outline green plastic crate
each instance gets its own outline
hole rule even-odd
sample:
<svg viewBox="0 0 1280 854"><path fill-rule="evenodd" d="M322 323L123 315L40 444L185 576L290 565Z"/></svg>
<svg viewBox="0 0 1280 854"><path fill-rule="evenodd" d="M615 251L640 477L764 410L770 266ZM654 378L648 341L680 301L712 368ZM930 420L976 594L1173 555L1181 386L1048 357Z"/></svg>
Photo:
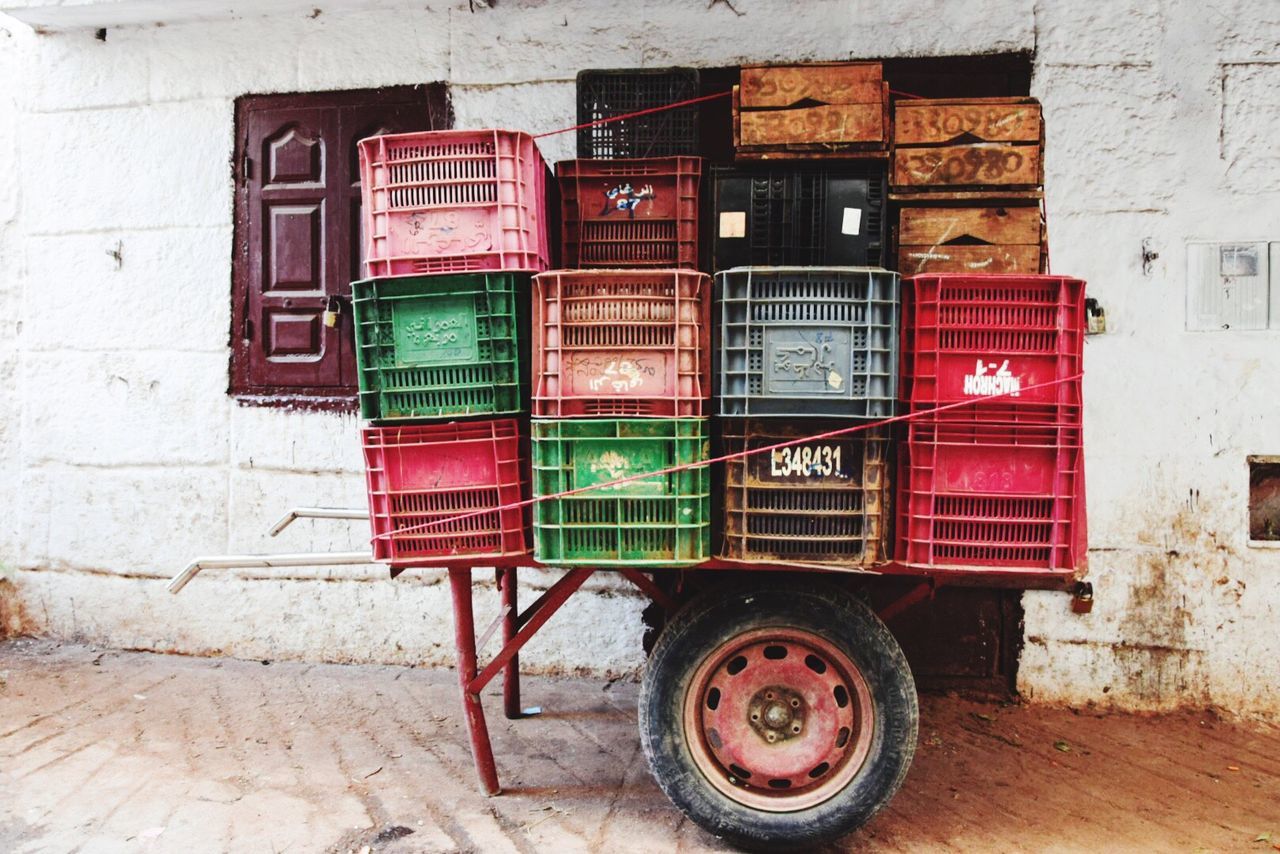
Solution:
<svg viewBox="0 0 1280 854"><path fill-rule="evenodd" d="M517 288L527 285L528 276L509 273L478 273L454 275L360 280L352 284L361 415L368 420L384 422L420 418L519 413L522 409Z"/></svg>
<svg viewBox="0 0 1280 854"><path fill-rule="evenodd" d="M648 566L696 564L710 557L710 474L708 465L534 503L535 558L547 565ZM667 419L537 420L532 422L534 496L546 496L709 459L709 426L706 418Z"/></svg>

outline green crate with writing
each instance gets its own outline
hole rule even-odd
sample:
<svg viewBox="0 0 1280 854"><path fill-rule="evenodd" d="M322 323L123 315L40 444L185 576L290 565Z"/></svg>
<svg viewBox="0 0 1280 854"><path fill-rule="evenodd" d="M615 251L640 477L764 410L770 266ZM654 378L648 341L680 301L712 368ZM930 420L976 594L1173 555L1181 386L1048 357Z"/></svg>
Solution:
<svg viewBox="0 0 1280 854"><path fill-rule="evenodd" d="M601 487L542 501L534 505L535 558L548 565L655 566L699 563L710 557L710 475L708 466L696 464L709 458L709 434L706 419L622 419L534 420L532 430L534 497L544 497L595 486ZM690 465L674 473L665 470Z"/></svg>
<svg viewBox="0 0 1280 854"><path fill-rule="evenodd" d="M529 276L510 272L361 280L352 284L361 416L377 422L473 415L519 413L525 408L521 388L520 322L517 313L521 286L527 289Z"/></svg>

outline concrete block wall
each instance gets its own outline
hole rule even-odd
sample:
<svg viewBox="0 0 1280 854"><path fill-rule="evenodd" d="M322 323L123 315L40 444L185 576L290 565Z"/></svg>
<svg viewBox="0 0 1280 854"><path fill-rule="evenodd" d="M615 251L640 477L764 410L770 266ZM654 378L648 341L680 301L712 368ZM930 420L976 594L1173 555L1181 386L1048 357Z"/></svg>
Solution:
<svg viewBox="0 0 1280 854"><path fill-rule="evenodd" d="M290 504L359 505L363 492L354 417L239 406L227 397L233 101L237 95L449 81L458 126L554 130L574 121L574 75L582 68L1035 51L1034 93L1045 104L1049 225L1054 271L1082 276L1107 311L1109 333L1087 341L1086 435L1095 612L1071 616L1061 594L1028 593L1020 688L1036 700L1143 708L1214 704L1244 714L1280 718L1280 636L1273 629L1280 600L1280 552L1247 546L1247 453L1280 453L1280 333L1188 333L1183 327L1186 240L1280 239L1280 9L1266 0L1233 0L1210 13L1190 0L1126 0L1089 10L1063 0L860 3L853 0L599 3L590 1L408 4L347 1L304 11L275 3L273 16L109 27L103 42L86 28L39 35L0 23L0 169L12 179L0 182L0 379L11 392L0 406L0 480L5 486L0 548L8 619L38 632L130 647L253 657L443 664L450 658L448 593L435 573L411 573L394 582L365 567L208 573L175 599L160 582L193 555L211 552L358 548L368 535L362 524L300 522L277 541L263 530ZM608 578L596 580L534 642L523 660L535 669L621 673L638 667L641 600ZM540 141L549 161L572 156L572 134Z"/></svg>

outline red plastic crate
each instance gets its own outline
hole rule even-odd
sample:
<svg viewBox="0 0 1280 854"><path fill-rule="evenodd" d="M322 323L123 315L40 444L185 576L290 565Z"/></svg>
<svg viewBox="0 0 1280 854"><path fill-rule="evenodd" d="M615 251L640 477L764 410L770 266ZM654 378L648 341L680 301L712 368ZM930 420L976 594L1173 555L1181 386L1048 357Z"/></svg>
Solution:
<svg viewBox="0 0 1280 854"><path fill-rule="evenodd" d="M394 427L367 427L363 434L374 558L398 566L437 565L451 557L495 557L528 554L529 546L524 510L498 508L521 501L526 481L522 439L516 419ZM425 523L481 510L488 512L445 524L415 529Z"/></svg>
<svg viewBox="0 0 1280 854"><path fill-rule="evenodd" d="M594 160L583 159L563 161L556 164L562 199L563 266L573 268L603 268L636 267L697 269L698 263L698 236L699 186L703 160L694 156L642 159Z"/></svg>
<svg viewBox="0 0 1280 854"><path fill-rule="evenodd" d="M541 271L549 267L546 203L547 168L532 137L526 133L498 130L438 131L376 136L359 141L365 261L370 278L484 270Z"/></svg>
<svg viewBox="0 0 1280 854"><path fill-rule="evenodd" d="M1083 453L1080 424L919 421L910 422L907 441L900 447L896 549L897 561L916 569L978 573L1068 574L1085 568L1086 544Z"/></svg>
<svg viewBox="0 0 1280 854"><path fill-rule="evenodd" d="M533 412L538 417L616 417L639 416L666 417L701 416L710 391L710 277L698 272L671 269L665 270L552 271L535 276L533 297L534 363Z"/></svg>
<svg viewBox="0 0 1280 854"><path fill-rule="evenodd" d="M900 396L917 409L966 400L978 400L1008 391L998 402L1080 404L1080 380L1028 391L1020 389L1081 373L1085 329L1084 282L1078 279L1050 276L940 274L907 278L903 288L904 313Z"/></svg>

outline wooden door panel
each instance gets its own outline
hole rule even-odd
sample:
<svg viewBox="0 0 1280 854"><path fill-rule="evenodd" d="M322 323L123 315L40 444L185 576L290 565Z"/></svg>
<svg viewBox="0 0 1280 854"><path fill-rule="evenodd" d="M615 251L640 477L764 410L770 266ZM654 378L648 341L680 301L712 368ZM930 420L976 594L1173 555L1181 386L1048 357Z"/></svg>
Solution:
<svg viewBox="0 0 1280 854"><path fill-rule="evenodd" d="M356 384L349 282L361 277L360 190L356 140L372 134L446 128L452 123L446 91L442 84L427 86L298 95L251 96L237 100L237 141L235 157L236 207L233 267L232 392L266 398L285 394L290 401L313 396L325 400L353 399ZM341 310L335 327L324 326L323 313L336 299Z"/></svg>
<svg viewBox="0 0 1280 854"><path fill-rule="evenodd" d="M332 228L330 203L337 171L330 161L337 123L332 111L314 108L253 111L246 124L247 150L256 154L247 161L249 209L250 273L246 297L250 322L246 326L249 383L254 385L337 386L340 380L338 332L323 325L321 317L334 274L329 260Z"/></svg>
<svg viewBox="0 0 1280 854"><path fill-rule="evenodd" d="M327 277L324 268L325 249L324 204L322 200L318 202L300 204L284 202L262 204L262 219L265 229L262 256L264 295L279 291L310 291L317 295L325 293Z"/></svg>

